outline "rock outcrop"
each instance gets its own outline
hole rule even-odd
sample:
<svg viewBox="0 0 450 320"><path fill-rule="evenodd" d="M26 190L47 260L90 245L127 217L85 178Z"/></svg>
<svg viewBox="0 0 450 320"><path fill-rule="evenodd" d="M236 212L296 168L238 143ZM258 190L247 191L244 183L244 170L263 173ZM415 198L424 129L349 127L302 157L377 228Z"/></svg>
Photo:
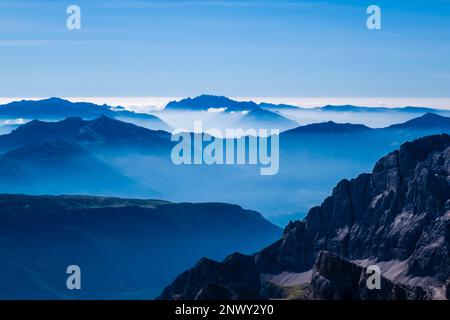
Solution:
<svg viewBox="0 0 450 320"><path fill-rule="evenodd" d="M450 135L440 135L427 137L403 144L400 149L379 160L371 174L362 174L355 179L341 181L321 206L312 208L304 220L291 223L286 227L283 238L257 254L256 259L259 270L264 273L277 273L283 271L302 272L311 268L319 251L325 250L351 260L406 261L405 268L397 277L428 277L429 282L435 280L439 283L444 283L450 275Z"/></svg>
<svg viewBox="0 0 450 320"><path fill-rule="evenodd" d="M396 284L380 275L380 284L379 288L370 288L367 284L372 273L366 269L345 259L325 251L321 251L314 267L310 285L311 295L311 299L342 300L423 300L430 298L426 291L419 287L410 287L406 285Z"/></svg>
<svg viewBox="0 0 450 320"><path fill-rule="evenodd" d="M259 294L260 288L260 276L257 270L253 257L236 253L226 258L222 263L205 258L201 259L192 269L186 271L177 278L171 285L165 288L159 299L221 299L227 297L231 299L260 299L263 297Z"/></svg>

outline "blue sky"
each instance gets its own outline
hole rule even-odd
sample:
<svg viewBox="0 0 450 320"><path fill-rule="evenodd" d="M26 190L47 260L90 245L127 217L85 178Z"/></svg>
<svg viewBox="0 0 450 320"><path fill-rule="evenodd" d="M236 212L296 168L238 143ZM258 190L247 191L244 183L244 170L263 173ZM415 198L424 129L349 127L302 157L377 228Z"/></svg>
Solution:
<svg viewBox="0 0 450 320"><path fill-rule="evenodd" d="M100 0L78 1L0 0L0 97L90 96L192 96L204 93L222 94L229 96L300 97L450 97L450 0L399 1L303 1L285 0L187 1ZM66 7L71 4L80 5L82 13L82 29L77 31L66 30ZM382 12L382 30L371 31L366 28L366 8L371 4L380 5Z"/></svg>

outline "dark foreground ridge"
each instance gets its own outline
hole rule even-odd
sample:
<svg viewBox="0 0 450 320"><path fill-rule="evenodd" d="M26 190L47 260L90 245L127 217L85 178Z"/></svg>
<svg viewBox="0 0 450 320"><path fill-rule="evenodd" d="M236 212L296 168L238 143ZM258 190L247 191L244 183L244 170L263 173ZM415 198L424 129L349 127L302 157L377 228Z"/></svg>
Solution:
<svg viewBox="0 0 450 320"><path fill-rule="evenodd" d="M166 201L84 196L52 196L0 195L0 299L153 299L171 279L204 255L216 255L216 259L221 259L237 246L247 253L251 253L279 237L282 231L266 220L257 212L244 209L236 205L217 203L171 203ZM76 264L82 269L82 290L67 290L66 283L67 278L66 267Z"/></svg>
<svg viewBox="0 0 450 320"><path fill-rule="evenodd" d="M449 299L450 250L450 135L443 134L423 138L403 144L400 148L379 160L370 174L362 174L351 180L343 180L337 184L332 193L320 206L312 208L304 220L289 223L281 239L252 256L233 254L220 263L203 258L192 268L182 274L162 292L159 299L196 299L209 298L254 299L267 298L314 299ZM373 292L364 287L366 276L365 268L370 265L378 265L382 272L382 289Z"/></svg>

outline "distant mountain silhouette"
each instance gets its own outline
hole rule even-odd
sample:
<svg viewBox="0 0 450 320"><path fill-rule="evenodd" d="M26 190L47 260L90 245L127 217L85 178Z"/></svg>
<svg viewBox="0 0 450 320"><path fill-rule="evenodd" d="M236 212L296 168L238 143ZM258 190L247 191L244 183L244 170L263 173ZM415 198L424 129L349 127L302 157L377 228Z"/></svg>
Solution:
<svg viewBox="0 0 450 320"><path fill-rule="evenodd" d="M297 110L302 108L296 106L285 104L279 104L269 103L261 102L263 103L259 103L259 107L265 109L272 110L270 109L285 110Z"/></svg>
<svg viewBox="0 0 450 320"><path fill-rule="evenodd" d="M281 230L264 219L259 213L243 209L236 205L217 203L170 203L165 201L81 196L46 196L0 195L0 251L2 259L0 266L0 299L55 299L66 298L89 299L152 299L171 278L205 255L220 259L236 249L250 253L276 239L281 234ZM66 267L74 264L80 265L82 275L82 290L66 290Z"/></svg>
<svg viewBox="0 0 450 320"><path fill-rule="evenodd" d="M97 105L92 103L82 102L72 102L58 98L51 98L42 100L25 100L12 102L4 105L0 105L0 119L14 119L21 118L25 119L54 120L61 120L70 117L79 117L86 120L91 120L99 117L103 115L112 118L131 122L135 121L137 123L151 128L157 130L169 130L170 126L157 117L149 114L136 113L131 111L123 110L115 110L111 107L107 105Z"/></svg>
<svg viewBox="0 0 450 320"><path fill-rule="evenodd" d="M114 147L127 146L127 147L140 146L146 146L157 147L169 145L170 134L164 131L154 131L121 121L112 119L102 115L101 117L87 121L77 117L73 117L57 122L46 122L34 120L19 127L7 135L0 136L0 150L2 150L20 147L25 145L60 140L65 140L77 143L90 144L101 144L105 145L109 144Z"/></svg>
<svg viewBox="0 0 450 320"><path fill-rule="evenodd" d="M22 151L23 161L18 161L11 167L21 174L15 174L5 166L0 192L39 193L43 189L59 194L87 190L72 186L71 177L82 170L74 161L55 161L55 168L61 173L57 177L48 170L41 170L44 163L25 161L27 157L34 158L46 144L61 141L80 147L86 156L100 162L105 169L87 170L79 180L98 182L96 186L103 193L126 197L156 196L171 200L210 201L235 202L249 208L253 208L268 216L283 215L293 213L306 213L310 205L317 204L330 188L343 177L351 177L359 172L368 171L379 157L397 148L400 144L429 134L450 133L450 130L437 128L423 129L371 129L362 125L325 123L303 126L280 133L280 165L278 174L268 179L261 179L254 165L240 168L233 166L175 166L171 159L172 148L176 142L170 141L170 134L160 131L154 131L104 117L88 121L72 118L57 122L32 121L20 127L8 135L0 136L0 154L20 148L30 147L28 155ZM22 180L28 173L33 183L18 183L19 176ZM103 179L96 179L96 171L104 173ZM73 172L72 176L63 174L65 163L67 172ZM127 181L123 183L112 183L109 181L119 181L125 177ZM64 158L60 151L55 150L54 159L58 155ZM88 193L97 194L93 185ZM229 188L234 188L237 193L229 194ZM111 180L106 179L107 172L112 176ZM258 189L265 190L264 194L258 193ZM240 174L242 169L247 170L246 174ZM294 191L286 194L286 189ZM263 123L261 127L269 127Z"/></svg>
<svg viewBox="0 0 450 320"><path fill-rule="evenodd" d="M186 98L179 101L171 101L166 105L165 110L192 111L206 111L209 109L214 109L225 108L229 112L251 111L260 108L269 110L272 109L282 109L289 110L294 109L299 109L298 107L285 104L262 103L258 104L252 101L236 101L223 96L207 95L203 95L193 98Z"/></svg>
<svg viewBox="0 0 450 320"><path fill-rule="evenodd" d="M397 112L416 114L435 113L450 114L449 110L410 106L402 107L369 107L349 105L328 105L320 107L307 108L286 104L278 104L262 102L260 103L256 103L252 101L236 101L223 96L207 95L202 95L194 98L186 98L179 101L172 101L167 104L165 110L205 111L211 109L226 108L228 112L235 111L250 111L258 107L268 110L295 110L310 111L333 112L367 112L371 113L375 112L384 113L399 113Z"/></svg>
<svg viewBox="0 0 450 320"><path fill-rule="evenodd" d="M283 116L275 112L270 111L257 107L242 117L237 123L237 127L250 128L274 128L278 129L283 130L296 127L298 123Z"/></svg>
<svg viewBox="0 0 450 320"><path fill-rule="evenodd" d="M251 102L243 102L235 101L223 96L203 95L193 98L189 98L183 99L179 101L173 101L169 102L165 108L165 110L192 111L205 111L212 108L213 109L226 108L226 111L233 111L237 112L244 111L249 111L254 109L258 107L257 103Z"/></svg>
<svg viewBox="0 0 450 320"><path fill-rule="evenodd" d="M367 107L348 105L325 105L327 106L313 108L313 110L327 111L338 112L396 112L419 113L425 113L432 112L445 111L431 108L421 107L412 107L410 106L398 108L376 107Z"/></svg>
<svg viewBox="0 0 450 320"><path fill-rule="evenodd" d="M284 132L283 136L294 136L300 134L337 134L341 133L346 134L358 133L391 134L386 132L395 129L402 129L409 130L409 132L414 132L418 130L431 130L439 132L439 131L446 132L450 131L450 117L446 117L432 113L427 113L423 115L400 124L395 124L385 128L373 129L361 124L341 123L336 123L332 121L311 124L295 128Z"/></svg>
<svg viewBox="0 0 450 320"><path fill-rule="evenodd" d="M374 130L364 125L358 124L354 124L346 123L344 124L336 123L332 121L327 122L311 124L303 126L300 126L294 129L286 131L283 135L290 135L302 133L315 134L328 134L347 133L364 132Z"/></svg>
<svg viewBox="0 0 450 320"><path fill-rule="evenodd" d="M391 125L386 129L409 129L413 130L430 129L437 129L450 130L450 118L441 116L433 113L426 113L425 115L415 118L404 123Z"/></svg>
<svg viewBox="0 0 450 320"><path fill-rule="evenodd" d="M88 121L73 117L57 122L46 122L34 120L21 126L9 134L0 136L0 169L1 178L0 185L0 192L10 192L29 193L44 192L50 194L70 193L107 194L126 196L160 195L158 191L124 175L124 168L118 168L111 165L112 156L123 157L133 154L158 155L164 154L169 162L170 151L173 145L170 139L170 134L164 131L154 131L103 116L96 119Z"/></svg>
<svg viewBox="0 0 450 320"><path fill-rule="evenodd" d="M107 163L98 159L82 149L79 145L65 141L53 141L26 145L0 155L0 192L17 193L35 193L38 189L40 193L53 194L58 194L63 191L67 193L106 194L144 194L156 196L157 192L143 186L118 172Z"/></svg>

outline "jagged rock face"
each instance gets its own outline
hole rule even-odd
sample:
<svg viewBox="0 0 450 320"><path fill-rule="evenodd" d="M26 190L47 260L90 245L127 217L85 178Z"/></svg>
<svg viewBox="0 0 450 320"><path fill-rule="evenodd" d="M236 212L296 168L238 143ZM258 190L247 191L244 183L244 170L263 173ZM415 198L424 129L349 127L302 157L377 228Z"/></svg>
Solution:
<svg viewBox="0 0 450 320"><path fill-rule="evenodd" d="M259 270L264 273L277 273L283 271L302 272L311 268L319 251L326 250L349 259L376 259L380 261L408 261L402 276L430 277L443 284L450 276L450 136L444 135L427 137L402 145L400 149L379 160L375 166L372 174L363 174L352 180L342 180L334 189L332 195L325 200L322 205L311 209L304 221L293 222L286 227L283 238L256 255L256 259Z"/></svg>
<svg viewBox="0 0 450 320"><path fill-rule="evenodd" d="M233 297L233 293L225 287L214 284L210 284L206 285L199 291L195 297L195 300L231 300Z"/></svg>
<svg viewBox="0 0 450 320"><path fill-rule="evenodd" d="M446 298L450 300L450 279L449 279L446 284Z"/></svg>
<svg viewBox="0 0 450 320"><path fill-rule="evenodd" d="M255 264L253 257L236 253L226 258L222 263L203 258L191 269L186 271L178 277L175 280L171 285L165 288L159 299L221 299L227 297L230 299L259 299L263 298L259 295L260 287L260 277Z"/></svg>
<svg viewBox="0 0 450 320"><path fill-rule="evenodd" d="M310 286L312 299L341 300L422 300L431 298L421 287L410 287L405 285L397 284L381 276L379 289L375 288L369 289L367 282L371 273L364 268L343 258L325 251L321 251L315 264L313 269L313 273Z"/></svg>

